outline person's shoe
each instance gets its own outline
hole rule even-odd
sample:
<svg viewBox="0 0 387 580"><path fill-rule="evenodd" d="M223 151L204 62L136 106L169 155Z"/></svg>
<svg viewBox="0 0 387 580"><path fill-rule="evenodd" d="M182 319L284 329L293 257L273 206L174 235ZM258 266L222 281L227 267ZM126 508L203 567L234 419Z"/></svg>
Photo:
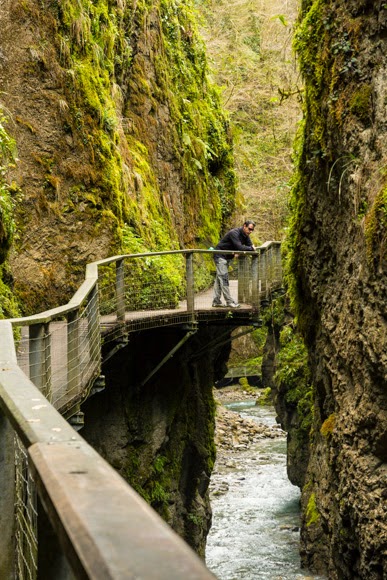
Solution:
<svg viewBox="0 0 387 580"><path fill-rule="evenodd" d="M221 307L224 305L220 302L213 302L212 305L212 307Z"/></svg>
<svg viewBox="0 0 387 580"><path fill-rule="evenodd" d="M227 304L227 307L232 308L240 308L240 304L235 302L230 302L232 303Z"/></svg>

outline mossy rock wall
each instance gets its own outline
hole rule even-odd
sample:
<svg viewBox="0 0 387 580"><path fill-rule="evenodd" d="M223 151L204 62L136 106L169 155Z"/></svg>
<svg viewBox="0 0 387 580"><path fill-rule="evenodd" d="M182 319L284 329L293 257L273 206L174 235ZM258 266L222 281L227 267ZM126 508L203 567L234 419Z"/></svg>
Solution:
<svg viewBox="0 0 387 580"><path fill-rule="evenodd" d="M129 345L112 358L105 367L106 385L105 391L89 399L82 407L85 414L85 426L81 433L176 531L182 537L203 557L205 543L211 520L211 512L208 494L209 481L215 458L214 435L215 407L212 392L214 382L226 373L225 365L230 349L229 345L215 351L203 348L225 329L202 329L190 338L178 352L142 387L141 383L176 344L183 338L185 331L180 329L164 329L139 333L131 339Z"/></svg>
<svg viewBox="0 0 387 580"><path fill-rule="evenodd" d="M387 361L385 347L387 339L386 302L387 293L386 228L387 128L386 124L387 78L386 51L387 6L384 2L311 0L303 2L294 41L305 83L304 121L297 140L298 171L293 191L293 222L289 242L290 287L298 324L308 345L314 393L309 464L303 490L302 560L307 567L324 572L331 578L383 578L387 576L385 503L387 448Z"/></svg>
<svg viewBox="0 0 387 580"><path fill-rule="evenodd" d="M121 252L162 250L183 247L210 247L217 239L222 225L234 209L235 184L231 139L227 121L221 110L217 89L208 82L205 50L197 31L197 17L191 0L63 0L15 0L4 4L1 11L0 66L1 102L9 120L7 129L16 142L19 160L8 176L15 195L16 234L10 256L15 292L26 314L57 305L69 298L82 277L87 262Z"/></svg>

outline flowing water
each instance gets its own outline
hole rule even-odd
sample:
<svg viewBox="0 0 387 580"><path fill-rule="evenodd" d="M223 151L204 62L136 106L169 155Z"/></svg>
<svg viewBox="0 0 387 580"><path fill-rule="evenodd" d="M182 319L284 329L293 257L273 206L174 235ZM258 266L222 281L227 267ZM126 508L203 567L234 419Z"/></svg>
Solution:
<svg viewBox="0 0 387 580"><path fill-rule="evenodd" d="M286 475L286 438L262 439L238 455L235 460L235 468L221 466L213 476L215 485L228 489L224 494L212 497L213 523L207 540L206 557L206 566L221 580L285 580L321 578L310 574L300 568L299 548L299 489L291 484ZM275 412L273 408L255 406L255 402L243 402L224 405L229 409L238 411L242 416L270 426L275 425Z"/></svg>

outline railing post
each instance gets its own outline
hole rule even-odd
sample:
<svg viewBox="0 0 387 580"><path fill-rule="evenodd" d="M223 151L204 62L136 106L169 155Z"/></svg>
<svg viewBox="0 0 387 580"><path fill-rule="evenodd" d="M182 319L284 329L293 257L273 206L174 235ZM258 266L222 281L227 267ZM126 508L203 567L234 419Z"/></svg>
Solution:
<svg viewBox="0 0 387 580"><path fill-rule="evenodd" d="M267 295L268 297L272 287L274 270L273 265L274 267L273 260L273 253L272 246L270 246L267 250L267 276L268 284Z"/></svg>
<svg viewBox="0 0 387 580"><path fill-rule="evenodd" d="M67 392L77 392L80 386L80 370L79 366L80 361L79 336L79 311L77 309L67 314Z"/></svg>
<svg viewBox="0 0 387 580"><path fill-rule="evenodd" d="M268 292L267 273L267 258L266 249L262 249L261 251L260 262L260 270L261 290L262 296L265 300L268 296Z"/></svg>
<svg viewBox="0 0 387 580"><path fill-rule="evenodd" d="M0 578L15 578L15 549L14 545L15 523L15 516L14 512L15 500L15 465L14 442L14 432L7 418L0 411L0 524L1 528L0 539Z"/></svg>
<svg viewBox="0 0 387 580"><path fill-rule="evenodd" d="M39 390L49 399L51 395L51 342L48 324L43 323L29 326L29 359L30 379Z"/></svg>
<svg viewBox="0 0 387 580"><path fill-rule="evenodd" d="M187 296L186 294L187 302L187 311L193 314L194 310L194 279L193 258L193 254L194 253L190 252L186 254L186 285L187 291L186 289Z"/></svg>
<svg viewBox="0 0 387 580"><path fill-rule="evenodd" d="M259 254L252 255L252 266L251 266L252 284L251 303L253 311L259 312L260 308L259 284Z"/></svg>
<svg viewBox="0 0 387 580"><path fill-rule="evenodd" d="M238 302L242 303L246 303L248 299L248 287L249 283L248 276L248 264L246 255L241 255L238 259Z"/></svg>
<svg viewBox="0 0 387 580"><path fill-rule="evenodd" d="M99 316L99 305L98 286L96 284L89 294L88 301L88 334L89 352L91 361L97 362L100 367L101 353L100 335Z"/></svg>
<svg viewBox="0 0 387 580"><path fill-rule="evenodd" d="M281 246L282 245L278 244L275 247L275 265L276 275L278 283L278 286L281 287L282 285L282 269L281 250Z"/></svg>
<svg viewBox="0 0 387 580"><path fill-rule="evenodd" d="M117 321L120 322L125 322L125 294L124 271L124 261L125 260L121 259L116 261L116 299Z"/></svg>

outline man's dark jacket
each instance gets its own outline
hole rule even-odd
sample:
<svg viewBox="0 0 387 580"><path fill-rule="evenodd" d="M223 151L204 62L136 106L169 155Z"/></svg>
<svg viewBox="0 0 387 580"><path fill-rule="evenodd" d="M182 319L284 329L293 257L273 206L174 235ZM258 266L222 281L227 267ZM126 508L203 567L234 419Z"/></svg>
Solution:
<svg viewBox="0 0 387 580"><path fill-rule="evenodd" d="M215 248L219 250L226 250L249 251L254 251L254 249L250 237L243 232L243 227L232 229L222 238ZM234 256L231 254L224 254L223 256L215 253L214 259L221 256L227 260L231 260Z"/></svg>

